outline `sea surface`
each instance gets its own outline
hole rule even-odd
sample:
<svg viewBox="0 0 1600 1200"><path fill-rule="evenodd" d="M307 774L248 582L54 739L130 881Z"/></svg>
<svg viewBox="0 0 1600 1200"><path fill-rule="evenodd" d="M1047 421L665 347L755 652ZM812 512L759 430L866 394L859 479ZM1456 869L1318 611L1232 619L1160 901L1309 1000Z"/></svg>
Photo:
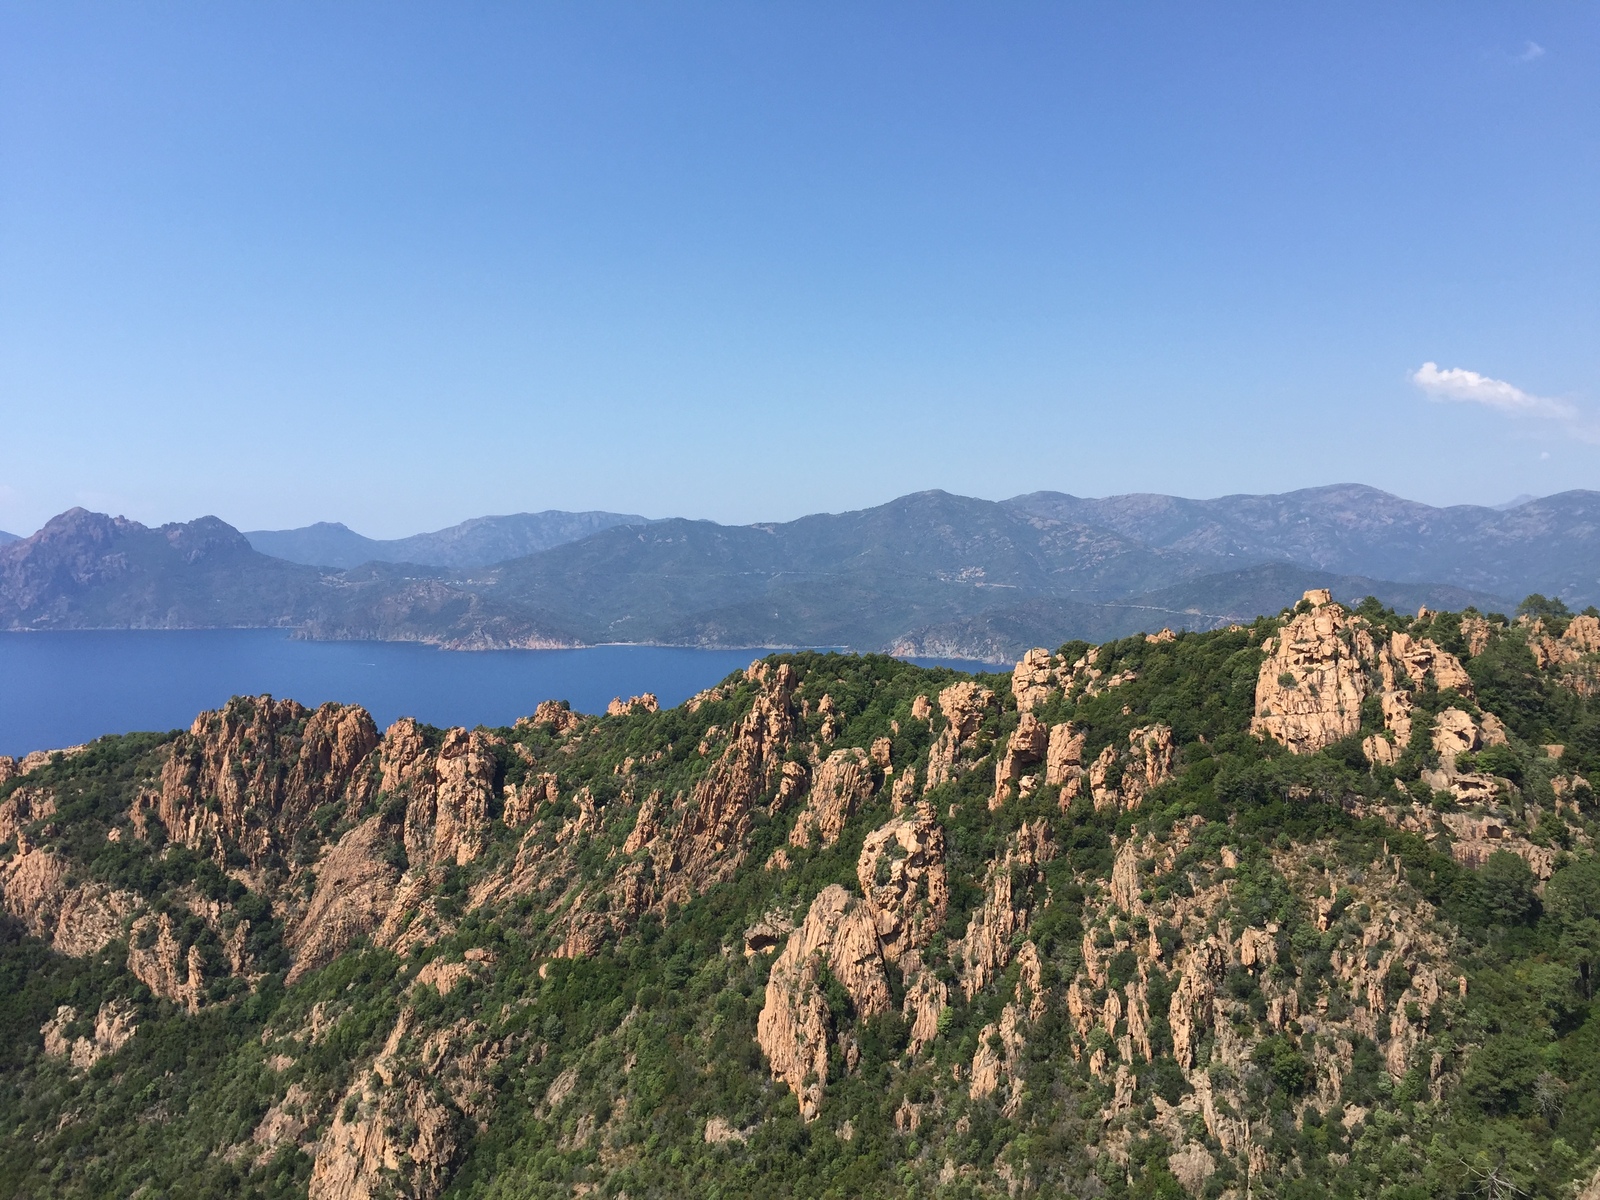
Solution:
<svg viewBox="0 0 1600 1200"><path fill-rule="evenodd" d="M676 705L768 652L758 649L722 650L635 646L604 646L572 650L452 652L406 643L302 641L276 630L114 631L0 633L0 755L71 746L105 734L187 727L196 714L239 694L285 696L312 707L327 701L362 704L381 727L404 715L438 726L508 725L546 699L566 699L579 712L603 712L611 698L654 692L663 706ZM963 660L917 659L920 664L986 669Z"/></svg>

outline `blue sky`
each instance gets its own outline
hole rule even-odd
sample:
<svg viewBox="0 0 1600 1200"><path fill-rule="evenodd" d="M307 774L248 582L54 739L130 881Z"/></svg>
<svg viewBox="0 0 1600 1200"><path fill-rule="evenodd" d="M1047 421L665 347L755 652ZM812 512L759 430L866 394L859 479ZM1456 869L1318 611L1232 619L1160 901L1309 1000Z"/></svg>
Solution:
<svg viewBox="0 0 1600 1200"><path fill-rule="evenodd" d="M996 498L1036 489L1212 495L1358 480L1433 503L1483 502L1600 484L1600 4L1501 4L192 4L0 4L0 507L0 528L25 533L73 503L157 522L214 513L247 529L338 519L374 536L400 535L488 512L589 507L747 521L864 506L930 486Z"/></svg>

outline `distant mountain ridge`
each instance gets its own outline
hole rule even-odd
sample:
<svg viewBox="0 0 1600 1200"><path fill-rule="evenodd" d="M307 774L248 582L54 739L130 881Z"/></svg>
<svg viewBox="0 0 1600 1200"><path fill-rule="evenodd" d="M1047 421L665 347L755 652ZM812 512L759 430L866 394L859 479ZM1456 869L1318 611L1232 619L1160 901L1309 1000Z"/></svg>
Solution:
<svg viewBox="0 0 1600 1200"><path fill-rule="evenodd" d="M540 512L474 518L441 530L391 540L370 539L337 522L320 522L296 529L248 531L244 534L256 551L302 565L349 569L370 562L408 562L423 565L470 569L529 555L620 525L646 524L647 517L598 511L574 512L548 510Z"/></svg>
<svg viewBox="0 0 1600 1200"><path fill-rule="evenodd" d="M0 545L4 545L16 541L21 540L19 536L2 530L0 530Z"/></svg>
<svg viewBox="0 0 1600 1200"><path fill-rule="evenodd" d="M717 647L824 646L997 660L1074 638L1102 640L1162 627L1211 628L1277 611L1313 587L1329 587L1343 600L1371 593L1394 607L1505 609L1531 590L1561 596L1576 608L1600 600L1600 492L1568 492L1506 510L1469 506L1435 509L1356 484L1200 501L1161 496L1126 496L1095 500L1044 492L996 502L929 490L865 510L743 526L677 519L615 525L537 552L477 566L366 559L352 568L311 566L263 554L255 541L215 518L155 528L78 509L56 518L35 536L0 547L0 629L290 626L313 638L410 640L463 649L566 646L618 642ZM493 552L492 518L450 530L464 559ZM360 538L342 527L321 526L295 534Z"/></svg>
<svg viewBox="0 0 1600 1200"><path fill-rule="evenodd" d="M1265 496L1238 495L1206 500L1136 494L1095 500L1042 491L1004 502L1019 511L1051 519L1081 522L1116 532L1148 546L1219 565L1224 561L1289 561L1324 570L1414 582L1429 581L1506 594L1532 589L1593 602L1600 594L1600 491L1570 491L1504 508L1463 505L1438 508L1403 499L1364 485L1344 484Z"/></svg>

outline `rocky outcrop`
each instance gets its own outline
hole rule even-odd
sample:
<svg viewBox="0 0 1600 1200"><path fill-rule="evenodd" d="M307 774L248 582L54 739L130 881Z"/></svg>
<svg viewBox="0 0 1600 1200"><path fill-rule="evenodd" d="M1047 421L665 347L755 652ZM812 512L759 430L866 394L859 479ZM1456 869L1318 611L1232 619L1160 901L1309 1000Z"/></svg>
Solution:
<svg viewBox="0 0 1600 1200"><path fill-rule="evenodd" d="M133 892L110 889L97 882L90 881L68 888L61 899L51 943L57 952L74 957L86 957L102 950L123 935L125 921L142 907L141 899Z"/></svg>
<svg viewBox="0 0 1600 1200"><path fill-rule="evenodd" d="M223 858L235 848L257 867L290 845L317 809L332 802L359 809L372 781L362 765L379 740L370 717L362 708L328 704L312 713L292 701L237 697L218 711L200 714L189 731L175 742L162 772L160 791L133 815L140 828L152 813L163 825L169 838L194 850Z"/></svg>
<svg viewBox="0 0 1600 1200"><path fill-rule="evenodd" d="M969 1000L990 984L1012 959L1014 939L1027 928L1033 905L1031 890L1038 877L1037 870L1054 857L1054 845L1047 822L1025 823L1010 840L1003 855L988 867L983 901L971 918L956 955L962 990Z"/></svg>
<svg viewBox="0 0 1600 1200"><path fill-rule="evenodd" d="M1102 1117L1114 1142L1117 1116L1138 1102L1133 1067L1157 1053L1151 1030L1155 983L1171 995L1166 1014L1174 1059L1191 1089L1176 1104L1154 1097L1155 1125L1198 1186L1217 1169L1213 1151L1257 1171L1268 1159L1262 1130L1241 1117L1249 1108L1243 1088L1255 1049L1268 1034L1298 1047L1314 1080L1300 1104L1334 1112L1358 1044L1377 1043L1390 1078L1397 1081L1413 1068L1429 1014L1457 980L1447 972L1448 950L1428 906L1409 895L1401 904L1402 880L1387 856L1363 870L1333 877L1326 846L1276 853L1271 866L1297 895L1310 898L1331 957L1331 977L1311 985L1282 968L1287 932L1274 923L1244 924L1232 901L1239 856L1223 845L1197 862L1190 848L1205 828L1195 817L1162 839L1135 835L1120 844L1107 894L1085 902L1081 974L1068 984L1067 1005L1073 1028L1072 1053L1116 1090ZM1129 981L1118 990L1110 974L1115 962ZM1253 992L1249 1007L1239 998Z"/></svg>
<svg viewBox="0 0 1600 1200"><path fill-rule="evenodd" d="M1082 757L1086 735L1068 722L1051 726L1046 754L1045 784L1049 786L1061 786L1063 790L1061 796L1063 807L1079 794L1084 770Z"/></svg>
<svg viewBox="0 0 1600 1200"><path fill-rule="evenodd" d="M797 847L808 846L815 838L824 848L835 844L848 820L873 794L874 780L869 758L866 752L858 748L836 749L815 769L807 805L798 818L790 836L790 844Z"/></svg>
<svg viewBox="0 0 1600 1200"><path fill-rule="evenodd" d="M792 920L780 910L767 913L759 920L746 929L743 940L746 958L772 951L785 941L794 928Z"/></svg>
<svg viewBox="0 0 1600 1200"><path fill-rule="evenodd" d="M652 713L660 711L659 704L656 695L652 693L646 693L642 695L630 697L625 700L619 697L613 699L608 703L606 715L612 717L630 715L637 713Z"/></svg>
<svg viewBox="0 0 1600 1200"><path fill-rule="evenodd" d="M977 1051L970 1069L969 1096L975 1100L989 1097L999 1089L1003 1077L1010 1077L1015 1081L1014 1073L1006 1068L1020 1059L1025 1042L1019 1031L1019 1014L1015 1005L1008 1004L1002 1011L1001 1021L987 1025L980 1031Z"/></svg>
<svg viewBox="0 0 1600 1200"><path fill-rule="evenodd" d="M462 865L479 855L494 793L498 767L490 734L456 728L445 731L435 749L416 721L404 717L385 732L381 748L381 793L405 799L403 838L407 859L414 868L435 865Z"/></svg>
<svg viewBox="0 0 1600 1200"><path fill-rule="evenodd" d="M1064 808L1086 787L1097 810L1130 810L1138 808L1147 792L1172 777L1176 751L1171 729L1162 723L1130 730L1127 753L1120 754L1114 744L1105 747L1085 772L1080 767L1061 792L1061 803ZM1076 752L1081 754L1081 740Z"/></svg>
<svg viewBox="0 0 1600 1200"><path fill-rule="evenodd" d="M1398 691L1386 691L1380 696L1385 729L1382 734L1372 734L1363 739L1363 752L1369 761L1375 764L1394 765L1409 745L1412 731L1411 704L1408 696Z"/></svg>
<svg viewBox="0 0 1600 1200"><path fill-rule="evenodd" d="M815 1120L829 1076L829 1045L841 1015L830 1012L820 984L821 973L825 968L844 987L859 1018L868 1018L888 1011L892 1003L873 914L868 906L837 885L831 885L818 894L801 926L793 933L772 968L757 1026L757 1039L769 1061L774 1077L783 1080L799 1098L801 1114L806 1121Z"/></svg>
<svg viewBox="0 0 1600 1200"><path fill-rule="evenodd" d="M1476 657L1486 650L1496 627L1483 617L1469 613L1462 616L1460 622L1460 631L1470 657Z"/></svg>
<svg viewBox="0 0 1600 1200"><path fill-rule="evenodd" d="M143 915L133 923L128 956L128 970L156 995L191 1013L198 1011L206 997L203 958L197 945L191 944L185 949L176 936L177 932L169 912Z"/></svg>
<svg viewBox="0 0 1600 1200"><path fill-rule="evenodd" d="M666 881L655 903L684 902L713 884L730 878L745 857L751 810L762 793L783 776L784 756L796 728L792 700L797 678L789 663L756 662L746 671L746 679L758 686L749 712L740 720L720 758L692 789L686 810L669 833L662 834L656 862Z"/></svg>
<svg viewBox="0 0 1600 1200"><path fill-rule="evenodd" d="M46 766L53 762L73 757L84 752L88 749L87 745L79 745L51 750L38 750L27 753L19 759L11 756L0 756L0 785L12 779L25 776Z"/></svg>
<svg viewBox="0 0 1600 1200"><path fill-rule="evenodd" d="M1037 781L1037 773L1028 773L1030 768L1036 767L1045 757L1050 737L1050 729L1030 714L1024 711L1017 727L1008 738L1005 752L996 767L995 788L989 802L990 811L995 810L1020 791L1022 795L1030 794Z"/></svg>
<svg viewBox="0 0 1600 1200"><path fill-rule="evenodd" d="M921 952L913 950L903 954L901 962L905 983L904 1015L909 1024L908 1050L914 1056L918 1054L938 1036L939 1020L949 1001L948 987L924 960Z"/></svg>
<svg viewBox="0 0 1600 1200"><path fill-rule="evenodd" d="M1454 708L1446 708L1435 714L1432 731L1432 743L1442 762L1453 768L1458 755L1471 752L1482 744L1477 724L1467 712Z"/></svg>
<svg viewBox="0 0 1600 1200"><path fill-rule="evenodd" d="M894 820L868 835L858 858L857 880L871 912L884 955L895 962L907 951L923 949L944 923L948 900L943 833L929 805L923 802L909 818Z"/></svg>
<svg viewBox="0 0 1600 1200"><path fill-rule="evenodd" d="M582 718L571 710L569 702L562 700L546 700L539 703L531 717L520 717L516 723L519 728L525 725L548 728L558 738L576 731L581 726Z"/></svg>
<svg viewBox="0 0 1600 1200"><path fill-rule="evenodd" d="M1147 792L1172 778L1175 752L1172 730L1168 725L1158 723L1132 730L1129 735L1129 753L1123 769L1120 787L1121 808L1129 810L1138 808Z"/></svg>
<svg viewBox="0 0 1600 1200"><path fill-rule="evenodd" d="M774 1076L787 1082L799 1097L802 1113L808 1121L816 1117L828 1078L829 1045L847 1034L822 997L819 981L824 968L846 988L857 1020L888 1011L891 1004L886 963L898 963L905 983L904 1013L910 1026L911 1053L915 1054L936 1036L939 1017L948 1002L947 989L923 958L923 952L944 922L948 900L943 832L925 801L909 816L894 819L867 836L857 862L857 879L865 899L858 899L836 884L818 894L801 926L790 934L769 976L765 1003L758 1022L758 1041L768 1057ZM777 924L769 917L746 934L746 954L758 953L772 942Z"/></svg>
<svg viewBox="0 0 1600 1200"><path fill-rule="evenodd" d="M1042 648L1035 648L1026 652L1013 669L1012 688L1019 712L1029 713L1038 705L1045 701L1056 684L1057 675L1054 662L1049 652Z"/></svg>
<svg viewBox="0 0 1600 1200"><path fill-rule="evenodd" d="M113 1000L101 1004L96 1014L92 1030L76 1037L70 1037L70 1029L78 1020L77 1009L71 1006L60 1006L55 1015L40 1029L45 1056L67 1059L75 1069L87 1070L103 1059L116 1053L134 1037L138 1028L135 1009L125 1001Z"/></svg>
<svg viewBox="0 0 1600 1200"><path fill-rule="evenodd" d="M0 843L11 842L17 839L19 834L30 825L47 820L55 814L56 806L53 794L46 790L28 786L21 786L14 790L10 796L0 804ZM0 765L0 783L5 782L2 763Z"/></svg>
<svg viewBox="0 0 1600 1200"><path fill-rule="evenodd" d="M1554 872L1557 852L1550 847L1537 845L1523 836L1505 819L1492 816L1463 813L1442 813L1436 818L1451 834L1450 854L1457 862L1474 869L1481 868L1496 851L1506 851L1523 859L1537 878L1547 881Z"/></svg>
<svg viewBox="0 0 1600 1200"><path fill-rule="evenodd" d="M1572 618L1559 636L1553 635L1542 620L1533 622L1528 629L1528 644L1539 670L1554 669L1556 679L1585 698L1600 694L1600 635L1600 618L1582 614Z"/></svg>
<svg viewBox="0 0 1600 1200"><path fill-rule="evenodd" d="M939 708L947 723L930 750L924 792L928 791L955 775L959 758L971 748L984 721L995 702L994 692L973 681L963 681L944 688L938 696Z"/></svg>
<svg viewBox="0 0 1600 1200"><path fill-rule="evenodd" d="M83 957L97 952L122 935L124 920L139 908L138 896L124 891L114 891L95 881L74 882L67 860L47 850L31 846L23 836L18 852L0 865L0 904L32 934L67 956Z"/></svg>
<svg viewBox="0 0 1600 1200"><path fill-rule="evenodd" d="M396 838L379 817L370 818L349 831L327 851L317 866L315 890L301 917L289 929L286 940L295 959L287 980L290 986L309 972L325 964L362 937L372 934L383 922L393 903L400 872L393 860Z"/></svg>
<svg viewBox="0 0 1600 1200"><path fill-rule="evenodd" d="M414 1009L405 1008L369 1071L360 1072L316 1149L308 1193L310 1200L376 1200L398 1194L429 1200L442 1193L466 1143L474 1130L483 1128L493 1102L493 1090L483 1087L488 1072L504 1055L504 1048L485 1039L481 1026L465 1019L431 1032L419 1025Z"/></svg>
<svg viewBox="0 0 1600 1200"><path fill-rule="evenodd" d="M1323 598L1325 591L1306 592L1311 608L1287 621L1277 635L1262 644L1266 654L1259 672L1252 732L1278 740L1296 754L1313 753L1360 730L1362 702L1371 694L1379 697L1385 731L1363 738L1363 750L1370 762L1393 765L1410 743L1414 692L1427 684L1470 700L1474 694L1471 679L1458 659L1428 639L1397 631L1386 640L1375 640L1369 623ZM1439 717L1456 735L1473 722L1461 709L1447 708ZM1496 737L1504 737L1497 718L1493 726Z"/></svg>
<svg viewBox="0 0 1600 1200"><path fill-rule="evenodd" d="M1429 675L1440 692L1453 689L1467 698L1473 695L1471 679L1458 659L1426 638L1414 638L1404 633L1393 633L1387 647L1387 662L1378 663L1386 690L1394 686L1394 669L1399 669L1415 686L1421 686Z"/></svg>
<svg viewBox="0 0 1600 1200"><path fill-rule="evenodd" d="M1362 702L1368 691L1364 664L1375 660L1373 641L1365 621L1350 617L1342 607L1331 602L1325 589L1306 592L1304 599L1312 608L1289 619L1275 636L1262 643L1266 656L1259 671L1252 731L1275 739L1296 753L1312 753L1360 730Z"/></svg>
<svg viewBox="0 0 1600 1200"><path fill-rule="evenodd" d="M507 783L504 790L502 810L502 819L508 827L517 828L528 824L542 805L555 804L559 799L559 786L557 773L552 772L538 772L527 775L520 783L512 782Z"/></svg>

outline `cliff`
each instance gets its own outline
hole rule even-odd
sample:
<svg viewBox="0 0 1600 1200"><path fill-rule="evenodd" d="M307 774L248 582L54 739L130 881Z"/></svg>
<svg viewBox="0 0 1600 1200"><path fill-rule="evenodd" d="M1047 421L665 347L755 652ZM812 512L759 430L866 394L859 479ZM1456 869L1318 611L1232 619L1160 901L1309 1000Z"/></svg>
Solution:
<svg viewBox="0 0 1600 1200"><path fill-rule="evenodd" d="M1593 853L1600 718L1589 683L1600 657L1593 621L1346 608L1313 591L1290 613L1230 629L1032 650L1008 672L974 678L873 657L802 654L766 658L674 710L635 696L592 718L552 701L506 730L376 727L360 708L241 697L177 735L101 739L68 755L0 761L0 887L9 1038L0 1052L0 1177L13 1195L214 1194L307 1196L1042 1195L1466 1194L1490 1174L1529 1195L1564 1196L1596 1175L1600 1090L1589 1063L1600 867Z"/></svg>

